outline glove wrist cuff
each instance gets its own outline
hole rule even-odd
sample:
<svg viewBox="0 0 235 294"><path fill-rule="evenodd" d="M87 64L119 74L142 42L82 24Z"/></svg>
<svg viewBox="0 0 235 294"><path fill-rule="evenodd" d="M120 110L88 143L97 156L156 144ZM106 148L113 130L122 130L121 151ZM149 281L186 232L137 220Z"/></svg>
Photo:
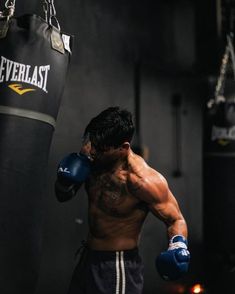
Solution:
<svg viewBox="0 0 235 294"><path fill-rule="evenodd" d="M187 241L185 237L181 235L176 235L174 236L170 239L169 244L168 250L172 250L180 248L187 249Z"/></svg>

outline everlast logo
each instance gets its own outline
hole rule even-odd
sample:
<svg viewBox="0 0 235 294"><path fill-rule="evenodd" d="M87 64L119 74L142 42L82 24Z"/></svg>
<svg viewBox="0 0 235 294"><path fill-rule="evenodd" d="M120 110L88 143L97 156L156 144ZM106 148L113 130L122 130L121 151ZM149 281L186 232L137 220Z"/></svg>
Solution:
<svg viewBox="0 0 235 294"><path fill-rule="evenodd" d="M233 126L229 128L225 128L214 126L212 128L212 133L211 140L213 141L218 140L222 145L226 145L226 142L228 145L228 141L235 140L235 126Z"/></svg>
<svg viewBox="0 0 235 294"><path fill-rule="evenodd" d="M30 84L37 87L41 89L48 94L47 85L48 77L48 73L50 69L50 65L35 66L27 65L20 63L12 61L2 56L1 55L0 72L0 83L7 82L18 82ZM32 89L23 89L21 84L15 83L17 84L10 85L9 87L16 92L21 95L25 93L34 90Z"/></svg>

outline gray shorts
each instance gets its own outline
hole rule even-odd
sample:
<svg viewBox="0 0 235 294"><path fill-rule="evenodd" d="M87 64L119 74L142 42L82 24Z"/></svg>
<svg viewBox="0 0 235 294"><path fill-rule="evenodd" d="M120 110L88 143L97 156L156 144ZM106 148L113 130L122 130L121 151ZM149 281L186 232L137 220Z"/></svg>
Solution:
<svg viewBox="0 0 235 294"><path fill-rule="evenodd" d="M84 246L81 253L78 263L74 271L68 294L141 294L143 291L143 264L137 248L136 249L121 251L98 251L92 250Z"/></svg>

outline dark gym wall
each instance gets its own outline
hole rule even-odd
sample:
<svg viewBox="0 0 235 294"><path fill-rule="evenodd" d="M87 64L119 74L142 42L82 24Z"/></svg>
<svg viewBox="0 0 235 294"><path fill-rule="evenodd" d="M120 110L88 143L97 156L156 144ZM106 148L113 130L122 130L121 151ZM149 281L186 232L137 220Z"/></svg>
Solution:
<svg viewBox="0 0 235 294"><path fill-rule="evenodd" d="M195 43L195 14L193 1L145 1L100 1L90 0L64 1L55 1L59 21L63 30L75 36L72 60L70 69L50 153L46 191L48 199L45 214L43 256L37 294L65 294L68 286L75 263L74 254L80 243L86 237L87 229L86 211L87 205L85 192L81 190L76 198L67 203L61 204L56 201L53 188L56 172L57 163L67 153L79 150L83 130L90 119L106 107L117 105L134 111L134 97L133 74L135 58L140 58L142 63L141 74L141 130L144 144L149 148L149 164L161 172L168 180L170 186L180 204L189 226L190 242L193 253L191 269L187 279L188 283L199 280L197 274L201 266L198 248L200 248L202 239L201 144L201 106L205 93L202 79L197 77L194 72L196 60ZM154 267L154 259L159 252L167 247L166 231L163 224L150 215L147 220L142 234L141 249L145 264L145 294L160 293L173 293L178 284L166 283L161 281ZM175 94L180 95L182 103L180 108L181 138L180 146L182 155L181 159L182 177L174 177L176 152L174 139L175 133L174 109L172 105L172 98ZM39 1L24 1L17 3L17 14L26 12L43 14Z"/></svg>

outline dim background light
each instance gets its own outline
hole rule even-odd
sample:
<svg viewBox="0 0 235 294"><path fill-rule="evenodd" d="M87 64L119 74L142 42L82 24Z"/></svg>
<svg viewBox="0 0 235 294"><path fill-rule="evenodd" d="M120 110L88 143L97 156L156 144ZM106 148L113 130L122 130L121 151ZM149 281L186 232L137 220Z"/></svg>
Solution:
<svg viewBox="0 0 235 294"><path fill-rule="evenodd" d="M191 286L190 293L193 294L198 294L205 293L205 291L204 287L200 284L195 284L192 288Z"/></svg>

